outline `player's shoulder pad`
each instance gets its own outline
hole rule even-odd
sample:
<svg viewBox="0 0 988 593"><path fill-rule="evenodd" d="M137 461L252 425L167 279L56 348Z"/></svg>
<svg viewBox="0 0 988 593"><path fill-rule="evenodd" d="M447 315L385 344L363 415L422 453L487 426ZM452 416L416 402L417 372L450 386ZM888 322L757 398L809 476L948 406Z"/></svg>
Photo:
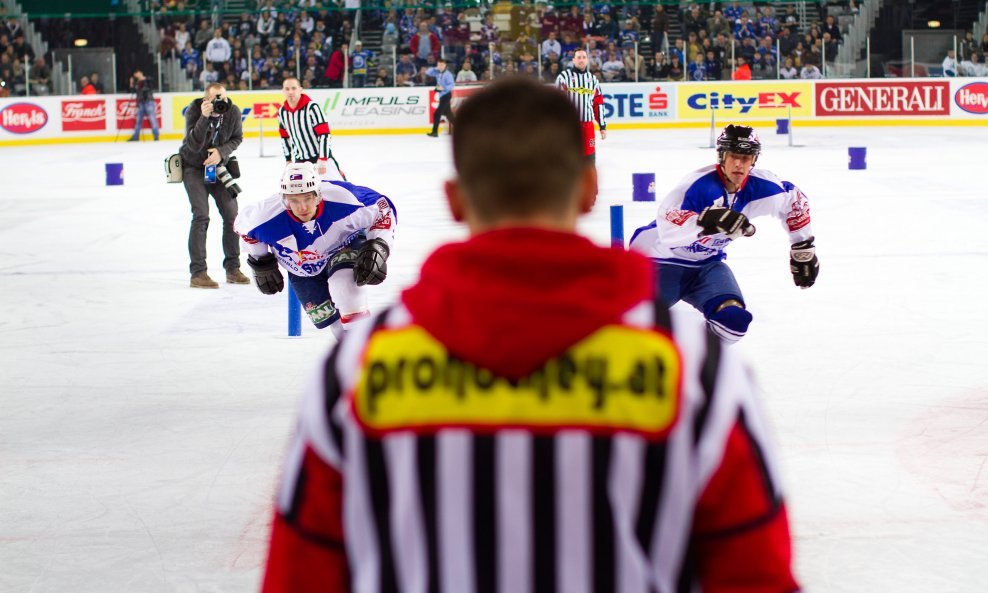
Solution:
<svg viewBox="0 0 988 593"><path fill-rule="evenodd" d="M716 165L709 165L696 170L685 176L679 183L673 191L683 195L683 204L688 206L705 207L707 203L722 196L724 192L723 184L719 176Z"/></svg>
<svg viewBox="0 0 988 593"><path fill-rule="evenodd" d="M279 215L285 211L285 207L280 193L276 193L267 198L250 204L246 204L240 211L237 217L237 232L241 234L248 234L260 226Z"/></svg>
<svg viewBox="0 0 988 593"><path fill-rule="evenodd" d="M372 206L379 203L383 199L391 210L396 212L393 202L388 198L374 189L344 181L323 179L321 185L322 196L324 200L359 206Z"/></svg>
<svg viewBox="0 0 988 593"><path fill-rule="evenodd" d="M758 199L773 196L787 191L783 186L783 181L776 175L768 170L756 168L752 170L746 183L746 189L751 192L752 199Z"/></svg>

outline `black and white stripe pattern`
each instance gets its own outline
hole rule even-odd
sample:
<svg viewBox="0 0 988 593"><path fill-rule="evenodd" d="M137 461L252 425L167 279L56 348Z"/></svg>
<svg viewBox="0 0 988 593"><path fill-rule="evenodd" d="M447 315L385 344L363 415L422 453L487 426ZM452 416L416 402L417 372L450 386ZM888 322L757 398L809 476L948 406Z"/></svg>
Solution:
<svg viewBox="0 0 988 593"><path fill-rule="evenodd" d="M565 91L576 107L582 122L592 122L597 121L594 105L596 96L601 96L599 81L589 70L581 72L572 67L564 70L557 76L556 86ZM598 112L599 118L598 122L602 128L606 126L602 108Z"/></svg>
<svg viewBox="0 0 988 593"><path fill-rule="evenodd" d="M681 418L665 440L653 441L629 432L601 437L576 428L545 434L514 428L485 433L450 427L434 433L393 432L379 438L363 433L344 394L352 391L366 340L375 329L404 327L410 323L408 311L399 306L378 316L376 323L355 329L329 359L327 372L318 379L304 409L299 437L344 474L344 519L354 593L670 593L690 584L687 553L693 511L699 496L720 463L728 435L739 419L759 449L766 440L746 368L697 320L644 304L627 312L623 323L638 327L657 326L673 335L684 357ZM289 509L294 480L289 476L278 499L283 513ZM765 460L766 488L779 491L771 456ZM291 456L298 456L304 447L295 447ZM298 465L290 459L286 471Z"/></svg>
<svg viewBox="0 0 988 593"><path fill-rule="evenodd" d="M279 109L278 116L279 126L285 158L290 161L314 161L318 159L328 159L330 155L330 130L322 111L317 102L309 100L305 105L294 111L288 110L284 105Z"/></svg>

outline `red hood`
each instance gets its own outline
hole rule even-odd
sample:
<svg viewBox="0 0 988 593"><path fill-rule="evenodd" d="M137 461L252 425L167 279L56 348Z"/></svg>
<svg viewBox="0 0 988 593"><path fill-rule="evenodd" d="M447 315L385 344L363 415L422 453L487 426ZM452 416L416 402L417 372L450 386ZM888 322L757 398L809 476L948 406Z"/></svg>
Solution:
<svg viewBox="0 0 988 593"><path fill-rule="evenodd" d="M295 108L291 108L287 100L283 103L283 107L290 112L294 112L305 107L311 100L307 94L302 93L297 104Z"/></svg>
<svg viewBox="0 0 988 593"><path fill-rule="evenodd" d="M585 238L573 234L530 228L514 228L487 232L462 243L446 245L434 252L423 265L419 283L403 292L402 299L414 320L458 357L511 379L524 377L605 324L619 323L626 310L654 296L653 264L638 254L597 246Z"/></svg>

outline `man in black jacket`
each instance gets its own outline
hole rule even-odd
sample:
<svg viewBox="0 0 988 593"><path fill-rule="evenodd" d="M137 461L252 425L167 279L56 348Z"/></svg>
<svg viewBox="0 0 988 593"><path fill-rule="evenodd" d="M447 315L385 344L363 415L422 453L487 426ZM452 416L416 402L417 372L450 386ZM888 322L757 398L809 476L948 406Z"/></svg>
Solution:
<svg viewBox="0 0 988 593"><path fill-rule="evenodd" d="M156 115L156 106L151 85L151 81L147 79L141 70L136 70L130 81L130 88L134 96L136 104L136 122L134 132L132 136L128 141L138 141L144 118L147 117L151 124L154 141L159 141L159 127Z"/></svg>
<svg viewBox="0 0 988 593"><path fill-rule="evenodd" d="M223 263L228 284L250 284L250 280L240 271L240 251L239 238L232 227L238 212L236 196L222 181L222 171L217 171L216 182L207 183L204 175L206 166L223 166L229 163L230 157L243 140L241 110L227 98L225 86L214 83L207 87L204 97L193 101L186 110L186 135L180 150L183 167L183 182L189 198L193 215L189 237L190 270L191 276L190 286L194 288L218 288L218 284L208 276L206 260L206 239L209 222L208 196L212 195L223 220L223 246L225 257Z"/></svg>

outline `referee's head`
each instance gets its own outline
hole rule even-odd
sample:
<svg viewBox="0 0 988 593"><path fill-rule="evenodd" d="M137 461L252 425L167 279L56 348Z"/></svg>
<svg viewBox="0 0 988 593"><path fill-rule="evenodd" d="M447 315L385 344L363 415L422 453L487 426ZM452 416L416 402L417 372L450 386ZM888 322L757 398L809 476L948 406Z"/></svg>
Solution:
<svg viewBox="0 0 988 593"><path fill-rule="evenodd" d="M453 133L453 153L456 177L446 183L446 192L454 219L466 222L473 233L505 226L540 226L574 231L578 215L590 211L596 198L597 188L596 169L584 158L582 129L576 109L562 91L521 77L510 77L492 84L468 98L457 111Z"/></svg>

